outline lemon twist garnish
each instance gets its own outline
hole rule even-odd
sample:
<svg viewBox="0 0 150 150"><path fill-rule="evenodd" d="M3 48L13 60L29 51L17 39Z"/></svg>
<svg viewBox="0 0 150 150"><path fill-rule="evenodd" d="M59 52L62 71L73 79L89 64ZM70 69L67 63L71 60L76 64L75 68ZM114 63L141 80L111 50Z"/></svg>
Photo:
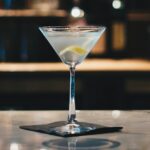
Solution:
<svg viewBox="0 0 150 150"><path fill-rule="evenodd" d="M62 55L66 53L67 52L73 52L79 55L83 55L86 54L86 50L76 45L71 45L73 46L69 46L64 49L60 51L60 55Z"/></svg>

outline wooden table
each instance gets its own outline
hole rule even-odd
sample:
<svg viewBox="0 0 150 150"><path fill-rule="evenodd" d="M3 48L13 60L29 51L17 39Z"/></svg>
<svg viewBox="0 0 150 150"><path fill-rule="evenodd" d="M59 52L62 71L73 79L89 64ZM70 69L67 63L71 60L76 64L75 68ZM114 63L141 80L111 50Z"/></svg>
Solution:
<svg viewBox="0 0 150 150"><path fill-rule="evenodd" d="M111 111L77 111L77 116L78 120L83 121L111 126L123 126L123 132L92 135L69 138L63 138L55 136L23 130L18 127L22 125L41 124L45 124L56 121L61 120L65 120L67 116L67 111L0 111L0 149L3 150L46 150L50 149L55 150L65 150L63 149L72 150L97 150L102 149L125 150L149 150L150 146L150 110L130 111L124 111L115 110Z"/></svg>

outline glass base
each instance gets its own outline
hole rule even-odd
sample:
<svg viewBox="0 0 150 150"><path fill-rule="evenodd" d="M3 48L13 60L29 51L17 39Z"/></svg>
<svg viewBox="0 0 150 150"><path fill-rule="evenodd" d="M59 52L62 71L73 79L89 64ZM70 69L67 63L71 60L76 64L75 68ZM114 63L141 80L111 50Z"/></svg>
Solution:
<svg viewBox="0 0 150 150"><path fill-rule="evenodd" d="M108 127L100 125L88 123L83 122L79 122L69 123L62 121L58 122L56 122L49 124L44 125L40 125L22 126L19 128L32 131L34 131L49 134L65 137L75 136L91 134L98 134L103 133L116 132L121 130L123 128L121 127Z"/></svg>
<svg viewBox="0 0 150 150"><path fill-rule="evenodd" d="M73 123L67 124L57 127L53 128L53 133L54 131L57 135L57 133L63 135L70 135L83 134L87 132L89 132L96 129L97 128L93 126L89 126L91 125L87 123L81 123L77 122L79 123Z"/></svg>

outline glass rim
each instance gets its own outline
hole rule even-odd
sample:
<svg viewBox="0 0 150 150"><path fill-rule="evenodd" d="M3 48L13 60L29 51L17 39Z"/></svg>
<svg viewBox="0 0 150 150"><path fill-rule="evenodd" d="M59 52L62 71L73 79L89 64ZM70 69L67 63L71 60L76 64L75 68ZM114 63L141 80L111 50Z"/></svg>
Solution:
<svg viewBox="0 0 150 150"><path fill-rule="evenodd" d="M94 26L90 25L87 25L83 26L40 26L39 29L52 29L54 31L60 30L58 31L62 30L66 30L67 31L68 30L69 32L69 29L73 29L70 31L75 30L80 30L78 31L82 30L80 31L85 30L99 30L106 29L106 27L104 26L98 26L92 25Z"/></svg>

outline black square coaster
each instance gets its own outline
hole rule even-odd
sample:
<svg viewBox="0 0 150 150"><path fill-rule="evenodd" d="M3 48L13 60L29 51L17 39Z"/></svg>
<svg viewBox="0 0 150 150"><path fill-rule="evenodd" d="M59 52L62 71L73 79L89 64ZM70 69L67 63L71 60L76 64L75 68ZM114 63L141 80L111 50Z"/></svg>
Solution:
<svg viewBox="0 0 150 150"><path fill-rule="evenodd" d="M86 126L87 128L87 126L92 128L93 129L88 131L82 130L80 131L82 132L75 133L65 132L60 130L56 130L56 128L60 128L65 126L68 124L64 121L59 121L61 122L56 122L48 124L40 125L34 125L24 126L20 126L21 130L22 129L38 132L48 134L64 137L78 136L85 135L99 134L106 133L115 132L122 131L120 130L124 127L108 127L100 125L88 123L82 122L78 122L78 123L81 127L82 128Z"/></svg>

